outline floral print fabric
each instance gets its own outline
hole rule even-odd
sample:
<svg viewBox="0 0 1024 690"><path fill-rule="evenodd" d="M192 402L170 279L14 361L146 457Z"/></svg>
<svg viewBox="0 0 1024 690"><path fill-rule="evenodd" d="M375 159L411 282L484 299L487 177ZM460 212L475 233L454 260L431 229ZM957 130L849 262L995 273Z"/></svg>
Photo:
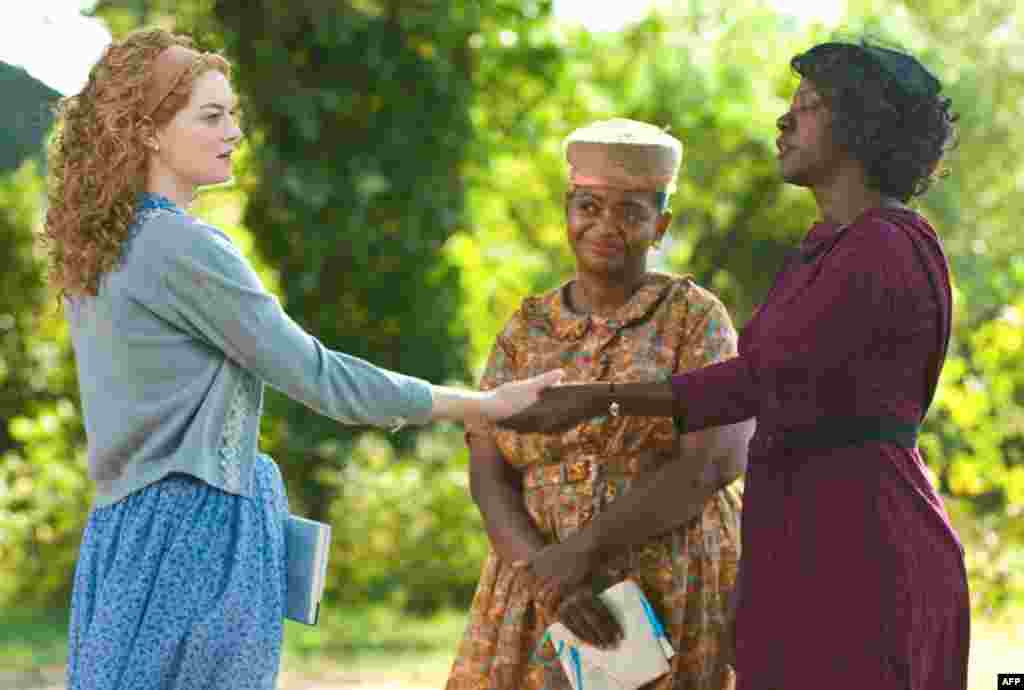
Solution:
<svg viewBox="0 0 1024 690"><path fill-rule="evenodd" d="M716 297L687 279L652 272L626 305L609 318L574 313L567 300L568 285L525 301L498 337L480 385L483 390L559 367L566 371L565 382L658 380L736 355L736 334L727 312ZM620 553L608 562L598 577L609 585L630 575L639 582L664 623L677 655L671 660L672 672L648 686L655 690L694 688L709 690L732 687L732 671L719 662L718 639L724 620L726 596L734 584L739 553L739 501L730 488L713 495L695 520L654 540ZM564 540L627 490L637 478L679 457L679 438L671 419L600 416L560 434L519 434L489 425L469 427L467 433L491 434L505 459L523 472L525 506L534 524L549 541ZM466 629L448 681L448 690L564 690L571 688L551 645L541 641L550 622L535 608L522 577L492 550L484 565Z"/></svg>
<svg viewBox="0 0 1024 690"><path fill-rule="evenodd" d="M253 499L227 493L185 474L173 474L113 504L92 510L83 536L72 597L67 690L275 690L282 644L285 585L284 521L288 508L280 473L271 459L261 454L255 463Z"/></svg>

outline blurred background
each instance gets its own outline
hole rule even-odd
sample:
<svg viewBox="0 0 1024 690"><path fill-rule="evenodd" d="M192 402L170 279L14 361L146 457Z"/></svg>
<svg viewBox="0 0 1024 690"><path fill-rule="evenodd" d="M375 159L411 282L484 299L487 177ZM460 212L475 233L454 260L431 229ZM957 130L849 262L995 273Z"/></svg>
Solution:
<svg viewBox="0 0 1024 690"><path fill-rule="evenodd" d="M54 99L78 92L107 41L153 24L191 34L203 48L222 51L233 61L247 137L234 182L203 192L193 210L237 240L293 318L331 347L433 381L473 385L499 329L525 295L555 286L572 274L561 204L566 179L559 141L574 128L593 119L623 116L668 126L686 145L671 235L656 259L659 268L688 274L721 296L739 326L745 323L786 254L816 217L810 194L781 184L776 169L773 125L797 85L788 58L822 40L865 36L909 49L940 76L960 118L960 144L946 159L949 175L919 202L945 241L955 278L956 322L947 365L920 444L966 546L974 607L971 690L994 688L997 672L1024 671L1024 237L1024 27L1015 0L834 1L689 0L618 3L535 0L341 0L320 3L277 0L36 0L0 14L0 256L7 257L0 278L0 688L59 687L65 654L68 595L79 539L91 500L74 364L62 315L46 280L45 256L37 242L45 200L45 147ZM270 392L260 445L282 465L294 511L334 525L326 610L318 628L288 624L283 687L380 685L440 687L455 651L486 548L486 535L468 491L467 458L459 426L443 425L391 435L338 425Z"/></svg>

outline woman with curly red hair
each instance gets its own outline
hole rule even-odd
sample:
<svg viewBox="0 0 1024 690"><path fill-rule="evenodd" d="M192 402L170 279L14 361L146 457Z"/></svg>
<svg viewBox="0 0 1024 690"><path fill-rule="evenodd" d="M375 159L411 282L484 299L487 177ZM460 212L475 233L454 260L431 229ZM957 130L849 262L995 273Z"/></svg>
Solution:
<svg viewBox="0 0 1024 690"><path fill-rule="evenodd" d="M198 187L230 179L231 157L241 138L225 58L193 49L189 38L149 29L110 45L92 70L84 91L61 102L50 158L49 205L45 229L53 263L53 279L63 296L75 351L95 500L83 537L72 598L67 686L71 690L203 688L274 688L279 665L285 595L283 525L288 506L278 468L256 448L264 382L341 423L392 426L441 419L499 420L536 400L539 389L559 379L559 372L483 394L436 386L328 349L290 320L228 236L186 213Z"/></svg>

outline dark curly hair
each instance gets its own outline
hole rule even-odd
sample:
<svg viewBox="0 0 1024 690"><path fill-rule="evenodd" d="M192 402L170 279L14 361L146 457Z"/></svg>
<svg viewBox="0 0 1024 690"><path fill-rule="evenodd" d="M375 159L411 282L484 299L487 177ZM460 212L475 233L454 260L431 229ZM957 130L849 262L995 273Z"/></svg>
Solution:
<svg viewBox="0 0 1024 690"><path fill-rule="evenodd" d="M955 145L957 114L950 111L951 99L940 95L941 83L913 57L898 51L861 41L857 43L838 42L824 43L794 57L790 65L795 72L812 83L832 113L831 129L834 142L858 160L864 167L868 186L904 203L928 190L935 179L948 173L937 168L945 152Z"/></svg>

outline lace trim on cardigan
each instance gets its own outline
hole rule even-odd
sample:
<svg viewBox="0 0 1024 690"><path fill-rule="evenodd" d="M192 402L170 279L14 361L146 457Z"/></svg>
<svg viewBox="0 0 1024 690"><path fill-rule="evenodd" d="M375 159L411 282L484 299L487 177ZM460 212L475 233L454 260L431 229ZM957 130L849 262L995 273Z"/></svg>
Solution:
<svg viewBox="0 0 1024 690"><path fill-rule="evenodd" d="M260 411L260 381L245 371L241 372L242 380L237 387L230 403L221 436L221 446L219 452L221 456L220 467L226 487L229 491L237 492L241 490L241 474L240 457L247 430L254 420L258 419Z"/></svg>

